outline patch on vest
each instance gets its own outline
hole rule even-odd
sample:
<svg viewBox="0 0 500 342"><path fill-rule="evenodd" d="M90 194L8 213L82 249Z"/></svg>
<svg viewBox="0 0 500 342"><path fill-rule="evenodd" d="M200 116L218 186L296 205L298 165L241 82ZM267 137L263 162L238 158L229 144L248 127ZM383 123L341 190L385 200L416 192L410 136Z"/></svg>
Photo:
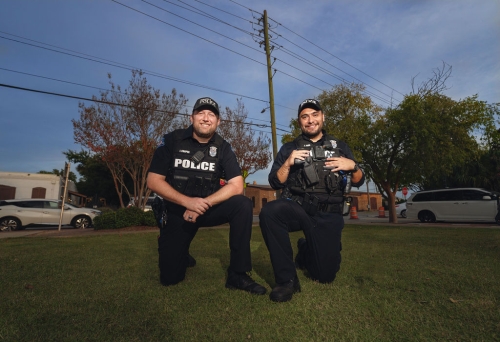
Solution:
<svg viewBox="0 0 500 342"><path fill-rule="evenodd" d="M209 154L211 157L215 157L217 154L217 147L215 146L210 146L209 153Z"/></svg>

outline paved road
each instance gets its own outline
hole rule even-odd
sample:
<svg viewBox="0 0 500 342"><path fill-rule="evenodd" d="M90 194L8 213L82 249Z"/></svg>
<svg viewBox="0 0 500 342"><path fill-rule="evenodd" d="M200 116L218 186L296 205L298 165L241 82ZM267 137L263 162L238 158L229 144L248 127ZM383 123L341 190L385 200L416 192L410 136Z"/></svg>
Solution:
<svg viewBox="0 0 500 342"><path fill-rule="evenodd" d="M71 227L63 227L59 232L58 227L31 227L20 231L4 232L0 232L0 239L5 238L9 238L29 236L36 237L57 237L80 236L86 236L108 234L127 234L137 232L137 230L133 231L115 230L104 230L96 231L92 229L75 229ZM441 223L422 223L417 220L410 220L398 217L398 225L407 226L417 226L427 227L431 226L465 228L485 228L500 229L500 225L493 223ZM389 225L387 211L384 218L379 217L378 211L363 211L358 213L358 218L354 219L349 216L345 216L344 220L346 224L367 225ZM256 214L253 218L254 225L258 225L258 217ZM154 226L149 231L159 231Z"/></svg>

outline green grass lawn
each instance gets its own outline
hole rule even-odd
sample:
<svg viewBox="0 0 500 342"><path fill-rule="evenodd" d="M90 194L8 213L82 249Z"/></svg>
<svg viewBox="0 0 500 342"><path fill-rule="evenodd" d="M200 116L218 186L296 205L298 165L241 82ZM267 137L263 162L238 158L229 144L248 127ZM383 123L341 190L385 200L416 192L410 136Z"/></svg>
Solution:
<svg viewBox="0 0 500 342"><path fill-rule="evenodd" d="M196 267L189 269L185 281L175 286L164 287L159 284L156 233L117 234L87 237L59 238L29 237L0 240L0 341L355 341L500 341L500 229L397 227L346 225L343 236L343 264L335 282L331 284L321 284L311 281L299 272L302 289L289 303L272 303L267 296L256 296L240 291L225 289L225 271L228 265L228 229L201 229L192 244L191 253L197 260ZM270 289L274 283L268 252L257 226L252 236L253 278ZM293 246L302 233L291 233Z"/></svg>

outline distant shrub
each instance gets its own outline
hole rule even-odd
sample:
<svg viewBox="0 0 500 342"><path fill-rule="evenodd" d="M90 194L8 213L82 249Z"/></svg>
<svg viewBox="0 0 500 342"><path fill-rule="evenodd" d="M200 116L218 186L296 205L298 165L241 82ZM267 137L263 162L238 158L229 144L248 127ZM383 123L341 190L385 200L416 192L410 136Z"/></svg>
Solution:
<svg viewBox="0 0 500 342"><path fill-rule="evenodd" d="M127 208L121 208L116 211L107 210L94 219L94 230L109 229L116 229L137 226L149 226L153 227L157 226L156 220L152 211L145 212L137 207L132 206Z"/></svg>
<svg viewBox="0 0 500 342"><path fill-rule="evenodd" d="M154 227L158 225L157 224L153 211L146 211L148 212L143 212L143 225L146 226L150 226Z"/></svg>
<svg viewBox="0 0 500 342"><path fill-rule="evenodd" d="M132 207L118 209L116 213L116 224L117 228L121 228L134 226L138 226L142 225L143 217L143 211L139 208L134 206L130 206Z"/></svg>
<svg viewBox="0 0 500 342"><path fill-rule="evenodd" d="M116 213L113 211L107 211L98 216L95 217L93 221L93 226L95 230L108 229L113 229L117 228L116 223Z"/></svg>

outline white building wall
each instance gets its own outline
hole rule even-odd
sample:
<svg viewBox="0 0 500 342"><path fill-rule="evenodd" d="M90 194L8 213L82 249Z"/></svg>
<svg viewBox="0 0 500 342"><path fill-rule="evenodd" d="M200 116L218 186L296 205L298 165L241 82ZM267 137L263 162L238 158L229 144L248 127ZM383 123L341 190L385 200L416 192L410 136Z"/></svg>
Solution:
<svg viewBox="0 0 500 342"><path fill-rule="evenodd" d="M63 185L64 185L63 178L59 176L47 174L13 172L0 172L0 185L6 185L16 188L15 199L27 198L31 198L33 188L42 187L46 189L46 199L60 199L61 190ZM68 189L76 192L76 186L72 181L68 181Z"/></svg>

